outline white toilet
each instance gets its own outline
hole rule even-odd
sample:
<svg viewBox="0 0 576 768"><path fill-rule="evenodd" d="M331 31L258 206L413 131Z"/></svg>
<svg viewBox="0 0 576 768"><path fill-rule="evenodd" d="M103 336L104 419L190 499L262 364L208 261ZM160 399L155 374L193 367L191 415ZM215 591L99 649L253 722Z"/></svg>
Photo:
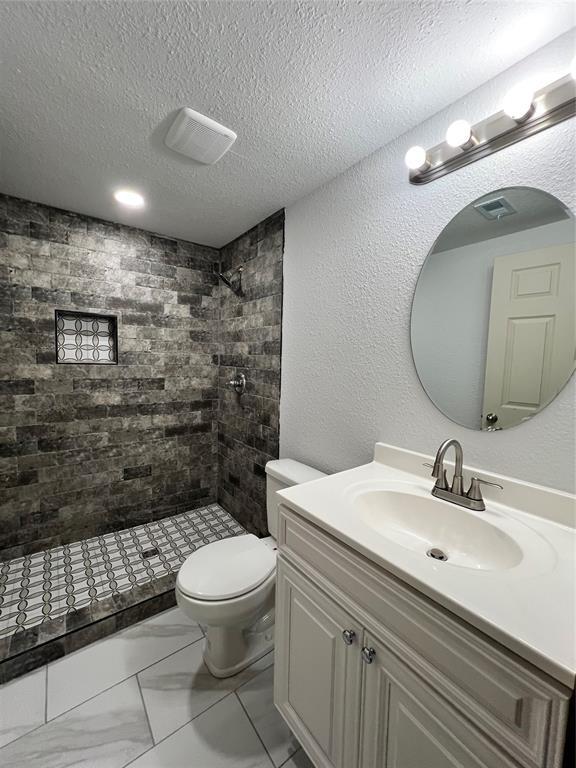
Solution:
<svg viewBox="0 0 576 768"><path fill-rule="evenodd" d="M183 563L178 574L175 591L178 605L185 614L202 626L206 634L204 658L207 667L214 676L223 678L236 674L272 649L274 640L274 614L276 567L276 542L279 500L275 491L323 477L324 473L291 459L272 460L266 465L267 483L267 520L271 536L261 539L251 534L229 538L208 544L194 552Z"/></svg>

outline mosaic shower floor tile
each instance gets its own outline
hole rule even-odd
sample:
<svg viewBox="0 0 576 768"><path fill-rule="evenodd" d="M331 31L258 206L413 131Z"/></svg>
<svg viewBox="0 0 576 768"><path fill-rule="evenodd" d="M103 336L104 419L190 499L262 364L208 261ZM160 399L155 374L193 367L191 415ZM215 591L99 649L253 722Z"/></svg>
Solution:
<svg viewBox="0 0 576 768"><path fill-rule="evenodd" d="M0 639L19 633L63 616L68 616L87 606L97 606L106 598L127 593L147 584L154 584L167 575L176 573L187 556L196 549L212 541L246 533L241 525L216 503L151 523L77 542L0 564Z"/></svg>

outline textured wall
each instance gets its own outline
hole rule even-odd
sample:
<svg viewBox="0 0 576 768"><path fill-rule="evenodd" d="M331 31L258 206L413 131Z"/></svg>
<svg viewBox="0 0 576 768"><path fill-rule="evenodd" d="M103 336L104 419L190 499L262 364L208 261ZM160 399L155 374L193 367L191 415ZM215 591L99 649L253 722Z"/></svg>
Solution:
<svg viewBox="0 0 576 768"><path fill-rule="evenodd" d="M462 116L474 122L499 109L504 93L519 80L534 76L544 83L568 72L572 55L572 35L564 36L346 172L286 210L286 228L281 423L281 455L297 458L326 470L341 470L370 460L377 440L432 453L448 435L462 440L467 463L553 487L572 490L575 480L575 377L550 406L526 424L498 433L482 433L460 428L437 411L420 386L412 360L409 341L411 299L421 265L440 231L464 205L496 188L515 185L535 186L553 194L576 211L575 135L573 119L422 187L409 186L403 155L412 144L431 146L440 141L449 122Z"/></svg>
<svg viewBox="0 0 576 768"><path fill-rule="evenodd" d="M0 195L0 550L11 556L144 522L198 506L216 498L217 306L213 268L219 251ZM118 315L119 366L55 365L54 308L99 312Z"/></svg>
<svg viewBox="0 0 576 768"><path fill-rule="evenodd" d="M266 513L266 486L264 466L267 461L278 457L282 296L282 269L284 238L284 212L280 211L221 250L221 269L227 275L242 265L242 295L237 296L222 283L219 290L220 300L219 342L220 346L218 435L219 445L219 500L231 514L251 532L263 534L267 532ZM247 393L239 397L227 384L237 372L243 372L247 378Z"/></svg>

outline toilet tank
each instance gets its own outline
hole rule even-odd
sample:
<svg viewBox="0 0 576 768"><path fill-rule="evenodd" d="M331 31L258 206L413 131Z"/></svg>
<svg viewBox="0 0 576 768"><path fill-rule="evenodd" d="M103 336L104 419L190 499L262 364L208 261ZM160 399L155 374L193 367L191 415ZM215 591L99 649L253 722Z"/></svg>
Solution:
<svg viewBox="0 0 576 768"><path fill-rule="evenodd" d="M269 532L275 538L277 537L278 521L278 509L280 501L276 494L276 491L324 477L326 474L307 465L291 459L280 459L267 462L265 469L267 477L267 517Z"/></svg>

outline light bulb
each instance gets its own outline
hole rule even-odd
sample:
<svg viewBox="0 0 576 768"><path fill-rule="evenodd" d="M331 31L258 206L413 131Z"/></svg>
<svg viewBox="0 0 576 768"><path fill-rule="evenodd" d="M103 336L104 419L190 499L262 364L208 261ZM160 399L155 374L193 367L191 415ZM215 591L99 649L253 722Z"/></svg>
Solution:
<svg viewBox="0 0 576 768"><path fill-rule="evenodd" d="M453 122L448 128L446 135L446 141L451 147L458 148L458 147L467 148L473 144L473 137L471 127L469 123L465 120L461 119Z"/></svg>
<svg viewBox="0 0 576 768"><path fill-rule="evenodd" d="M411 170L423 170L429 166L426 150L420 146L413 146L407 151L404 159L407 167Z"/></svg>
<svg viewBox="0 0 576 768"><path fill-rule="evenodd" d="M534 93L532 89L524 83L516 86L506 94L503 104L503 109L506 114L513 119L518 122L528 119L534 113Z"/></svg>
<svg viewBox="0 0 576 768"><path fill-rule="evenodd" d="M116 201L128 207L135 208L140 208L144 206L144 197L140 194L132 190L126 189L120 189L113 194Z"/></svg>

